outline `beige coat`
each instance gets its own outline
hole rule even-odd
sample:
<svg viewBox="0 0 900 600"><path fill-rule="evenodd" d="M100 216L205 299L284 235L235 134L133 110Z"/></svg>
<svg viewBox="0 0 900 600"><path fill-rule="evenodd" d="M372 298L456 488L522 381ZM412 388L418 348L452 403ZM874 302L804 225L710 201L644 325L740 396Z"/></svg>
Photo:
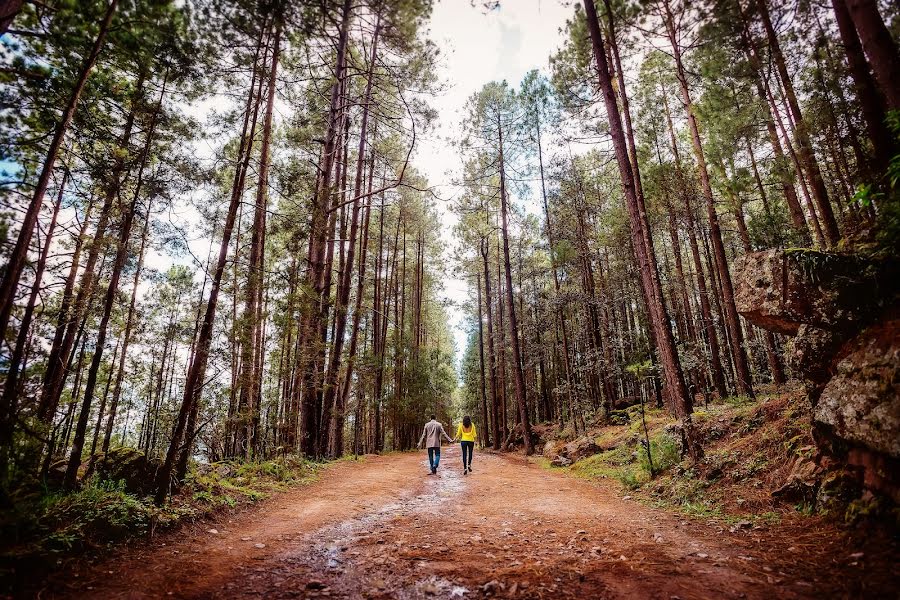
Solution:
<svg viewBox="0 0 900 600"><path fill-rule="evenodd" d="M441 423L435 420L430 420L425 426L418 445L421 447L424 440L427 448L439 448L441 445L441 436L452 443L453 441L446 433Z"/></svg>

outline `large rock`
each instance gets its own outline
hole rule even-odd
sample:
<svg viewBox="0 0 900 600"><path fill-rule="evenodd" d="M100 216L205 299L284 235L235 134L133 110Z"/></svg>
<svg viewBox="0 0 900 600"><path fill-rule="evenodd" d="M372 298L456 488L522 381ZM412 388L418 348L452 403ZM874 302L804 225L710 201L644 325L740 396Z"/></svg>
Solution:
<svg viewBox="0 0 900 600"><path fill-rule="evenodd" d="M804 378L817 385L826 382L831 375L831 358L838 352L848 336L843 333L832 330L820 328L808 325L801 325L796 336L790 339L787 345L785 354L787 365L793 373L802 374Z"/></svg>
<svg viewBox="0 0 900 600"><path fill-rule="evenodd" d="M598 453L603 450L590 438L585 436L568 443L560 454L574 462L579 460Z"/></svg>
<svg viewBox="0 0 900 600"><path fill-rule="evenodd" d="M153 458L148 459L144 452L133 448L123 447L113 449L96 457L94 467L96 475L100 480L122 481L127 492L140 494L147 493L151 490L155 479L157 469L162 465L160 460Z"/></svg>
<svg viewBox="0 0 900 600"><path fill-rule="evenodd" d="M872 318L893 295L891 289L897 287L893 265L856 256L800 249L796 250L770 250L742 255L735 263L735 301L739 313L751 322L765 329L787 335L796 335L802 325L810 325L819 329L849 331L859 327Z"/></svg>
<svg viewBox="0 0 900 600"><path fill-rule="evenodd" d="M815 491L818 506L841 505L858 492L857 483L900 501L900 300L900 275L897 260L876 260L858 256L803 250L773 250L745 255L735 263L736 301L738 311L749 321L765 329L792 336L785 354L792 371L803 378L813 410L812 427L821 460L836 461L833 469L798 474L790 479L777 495L809 497Z"/></svg>
<svg viewBox="0 0 900 600"><path fill-rule="evenodd" d="M834 436L900 460L900 319L889 319L869 328L846 345L840 352L834 375L824 387L815 408L814 419L818 426L824 425Z"/></svg>
<svg viewBox="0 0 900 600"><path fill-rule="evenodd" d="M550 441L545 444L543 451L543 457L550 459L552 466L568 466L577 461L605 450L597 445L591 437L583 436L575 440L564 444L558 442Z"/></svg>

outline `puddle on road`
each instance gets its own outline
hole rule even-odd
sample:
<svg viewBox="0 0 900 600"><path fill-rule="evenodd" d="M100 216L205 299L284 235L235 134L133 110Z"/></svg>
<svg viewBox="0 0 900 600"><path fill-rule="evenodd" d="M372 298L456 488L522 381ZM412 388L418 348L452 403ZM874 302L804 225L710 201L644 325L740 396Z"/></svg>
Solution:
<svg viewBox="0 0 900 600"><path fill-rule="evenodd" d="M392 597L404 600L439 597L451 598L465 598L472 593L470 590L451 581L437 576L431 576L425 579L417 581L412 587L406 589L392 590Z"/></svg>

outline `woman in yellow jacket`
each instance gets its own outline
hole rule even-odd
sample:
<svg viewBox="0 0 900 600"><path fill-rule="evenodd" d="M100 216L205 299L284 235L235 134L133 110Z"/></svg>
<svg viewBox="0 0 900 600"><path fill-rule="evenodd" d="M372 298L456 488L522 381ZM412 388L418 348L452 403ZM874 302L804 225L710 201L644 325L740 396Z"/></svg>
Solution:
<svg viewBox="0 0 900 600"><path fill-rule="evenodd" d="M456 438L461 442L462 455L464 466L464 475L473 471L471 465L475 442L477 435L476 429L469 415L463 417L462 423L457 427Z"/></svg>

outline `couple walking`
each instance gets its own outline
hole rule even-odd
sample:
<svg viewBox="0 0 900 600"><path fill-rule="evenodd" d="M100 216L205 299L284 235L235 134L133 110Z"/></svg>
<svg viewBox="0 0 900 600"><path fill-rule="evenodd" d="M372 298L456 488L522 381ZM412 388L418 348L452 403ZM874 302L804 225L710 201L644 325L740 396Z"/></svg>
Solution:
<svg viewBox="0 0 900 600"><path fill-rule="evenodd" d="M465 475L473 471L471 465L475 441L477 436L476 429L470 417L466 415L458 427L455 439L451 439L446 433L441 423L437 421L435 416L431 415L430 420L425 426L418 445L421 448L425 444L427 448L431 473L436 474L440 459L442 437L452 444L460 440Z"/></svg>

